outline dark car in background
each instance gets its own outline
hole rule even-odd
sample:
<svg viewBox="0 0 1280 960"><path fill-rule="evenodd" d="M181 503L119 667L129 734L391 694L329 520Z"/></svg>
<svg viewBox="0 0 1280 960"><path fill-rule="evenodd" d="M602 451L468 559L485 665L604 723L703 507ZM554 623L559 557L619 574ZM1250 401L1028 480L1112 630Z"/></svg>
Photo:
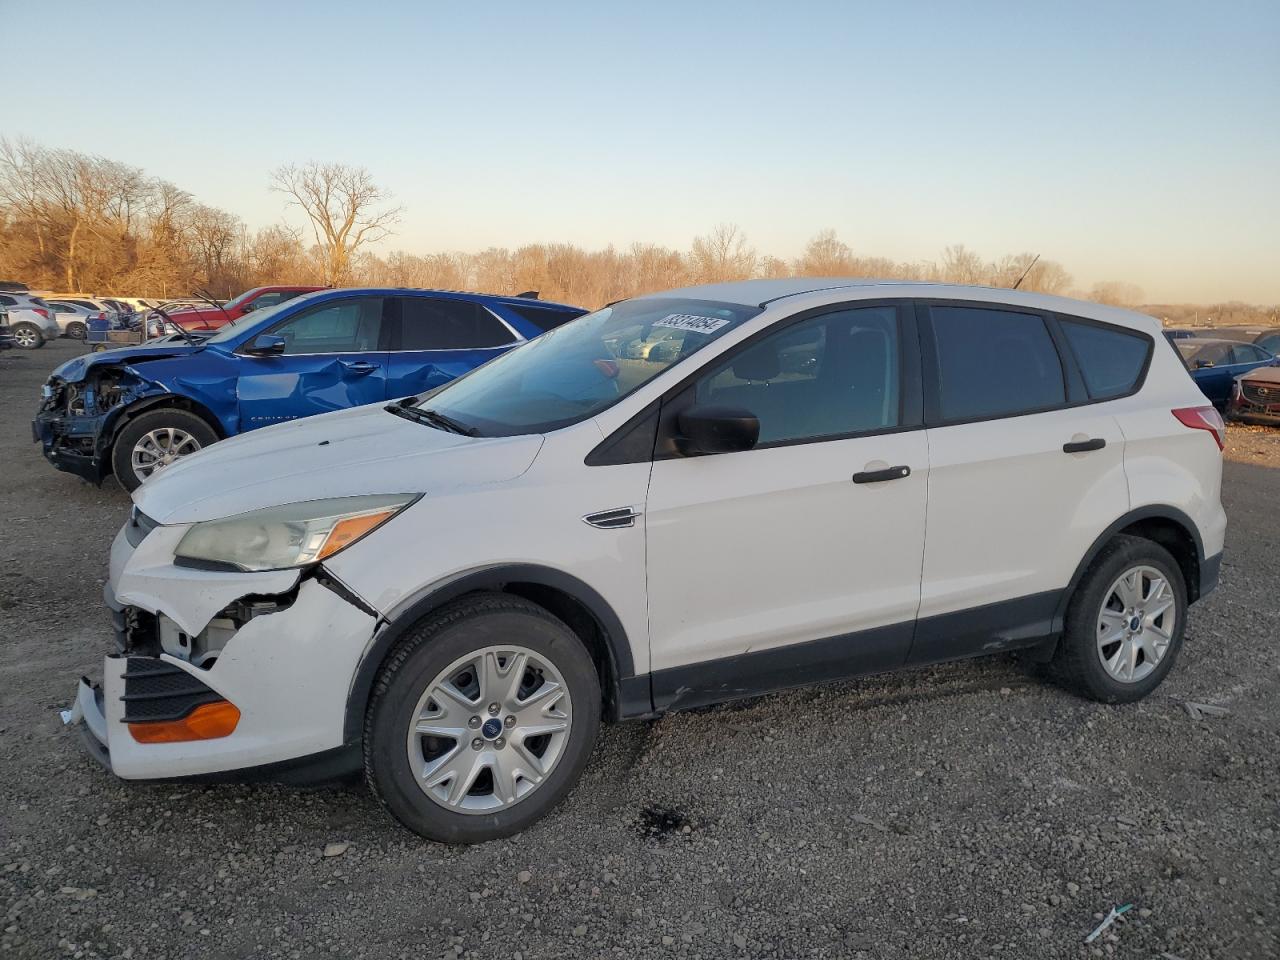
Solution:
<svg viewBox="0 0 1280 960"><path fill-rule="evenodd" d="M1191 338L1174 341L1176 346L1193 378L1204 394L1218 409L1225 410L1233 394L1236 378L1253 370L1276 364L1276 357L1268 351L1254 344L1222 339Z"/></svg>
<svg viewBox="0 0 1280 960"><path fill-rule="evenodd" d="M497 356L587 312L582 308L530 299L432 290L360 288L322 290L253 312L203 338L182 331L144 344L75 357L52 371L32 427L47 459L56 467L97 483L111 473L130 491L157 471L225 437L307 416L408 397L436 388Z"/></svg>
<svg viewBox="0 0 1280 960"><path fill-rule="evenodd" d="M1219 328L1210 331L1214 338L1255 344L1273 354L1280 355L1280 327L1246 326L1247 327Z"/></svg>

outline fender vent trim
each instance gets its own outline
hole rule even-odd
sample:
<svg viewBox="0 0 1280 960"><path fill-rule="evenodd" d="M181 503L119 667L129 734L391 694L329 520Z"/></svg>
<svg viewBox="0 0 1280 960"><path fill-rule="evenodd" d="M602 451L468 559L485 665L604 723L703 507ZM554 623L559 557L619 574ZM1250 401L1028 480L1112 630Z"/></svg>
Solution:
<svg viewBox="0 0 1280 960"><path fill-rule="evenodd" d="M585 523L601 529L616 529L634 527L636 519L642 514L633 508L627 507L593 513L582 517Z"/></svg>

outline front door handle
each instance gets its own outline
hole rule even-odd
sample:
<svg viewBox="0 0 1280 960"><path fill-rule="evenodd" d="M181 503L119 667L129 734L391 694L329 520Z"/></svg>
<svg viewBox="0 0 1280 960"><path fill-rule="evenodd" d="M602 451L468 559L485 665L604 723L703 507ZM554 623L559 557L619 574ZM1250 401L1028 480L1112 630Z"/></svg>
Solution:
<svg viewBox="0 0 1280 960"><path fill-rule="evenodd" d="M345 370L350 373L360 375L367 374L379 369L380 365L369 361L345 361L340 361Z"/></svg>
<svg viewBox="0 0 1280 960"><path fill-rule="evenodd" d="M1065 443L1062 448L1064 452L1069 453L1087 452L1102 449L1106 446L1106 440L1103 438L1092 438L1080 441L1073 441Z"/></svg>
<svg viewBox="0 0 1280 960"><path fill-rule="evenodd" d="M883 469L864 471L853 474L852 479L854 483L859 484L885 482L905 478L909 476L911 472L910 467L906 465L900 465Z"/></svg>

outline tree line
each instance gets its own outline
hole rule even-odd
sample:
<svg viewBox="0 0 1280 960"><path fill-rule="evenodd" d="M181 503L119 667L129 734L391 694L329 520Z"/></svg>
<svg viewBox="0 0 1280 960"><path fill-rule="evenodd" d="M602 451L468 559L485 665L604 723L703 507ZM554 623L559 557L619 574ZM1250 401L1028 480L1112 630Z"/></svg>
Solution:
<svg viewBox="0 0 1280 960"><path fill-rule="evenodd" d="M380 255L371 247L391 234L402 212L364 168L322 163L283 167L270 173L269 186L303 211L309 230L299 231L283 223L252 230L235 214L198 202L191 194L136 167L72 150L50 148L23 141L0 140L0 279L24 281L33 288L108 295L171 297L202 291L224 298L254 286L272 283L408 286L512 293L536 289L545 298L593 307L621 298L685 285L753 277L848 276L979 284L1077 296L1129 307L1143 302L1143 290L1123 281L1101 282L1082 292L1061 263L1026 252L988 260L961 244L946 247L935 261L899 261L857 253L830 228L817 232L797 258L784 259L756 250L736 224L721 224L693 239L687 251L644 242L589 251L568 243L540 243L470 252L413 253L397 250Z"/></svg>

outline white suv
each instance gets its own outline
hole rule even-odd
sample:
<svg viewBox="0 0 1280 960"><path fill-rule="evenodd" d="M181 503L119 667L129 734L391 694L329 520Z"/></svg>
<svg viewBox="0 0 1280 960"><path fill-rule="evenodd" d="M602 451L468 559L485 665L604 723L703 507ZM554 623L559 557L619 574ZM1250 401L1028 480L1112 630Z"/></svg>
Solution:
<svg viewBox="0 0 1280 960"><path fill-rule="evenodd" d="M626 719L868 673L1016 649L1045 662L1074 690L1107 703L1148 695L1174 666L1191 604L1216 585L1226 523L1219 496L1223 426L1153 319L1105 306L1007 290L835 280L768 280L699 287L623 301L569 323L426 395L250 432L182 460L136 491L134 512L112 547L107 597L121 650L106 659L104 686L82 682L67 722L85 722L91 747L125 779L214 775L293 777L363 768L376 795L409 828L434 839L474 842L513 833L540 817L568 792L589 758L600 719Z"/></svg>

